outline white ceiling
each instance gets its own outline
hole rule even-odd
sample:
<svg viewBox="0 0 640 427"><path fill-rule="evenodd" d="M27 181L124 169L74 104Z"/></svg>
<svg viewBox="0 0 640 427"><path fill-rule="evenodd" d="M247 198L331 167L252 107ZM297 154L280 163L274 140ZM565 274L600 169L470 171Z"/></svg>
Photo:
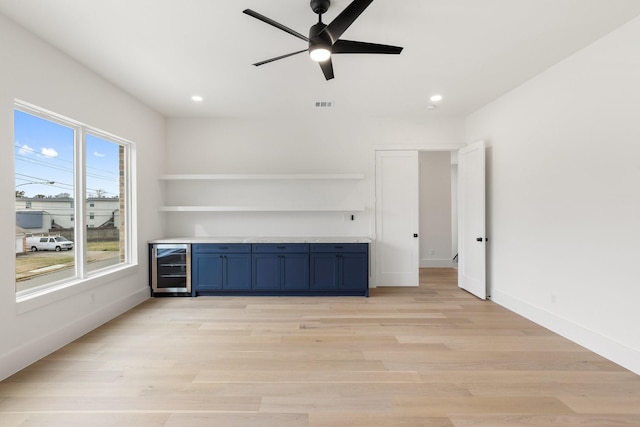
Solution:
<svg viewBox="0 0 640 427"><path fill-rule="evenodd" d="M343 114L390 115L465 115L484 105L640 14L640 0L375 0L342 37L348 39L403 46L402 55L340 55L334 58L335 79L326 82L317 64L303 54L258 67L251 63L306 48L305 42L242 13L243 9L250 8L304 34L318 20L306 0L0 0L0 12L168 117L202 116L293 115L313 112L317 101L335 101L334 111ZM352 0L334 0L323 22L329 22ZM440 93L446 97L436 110L427 110L429 95ZM189 98L194 94L203 95L205 101L196 105Z"/></svg>

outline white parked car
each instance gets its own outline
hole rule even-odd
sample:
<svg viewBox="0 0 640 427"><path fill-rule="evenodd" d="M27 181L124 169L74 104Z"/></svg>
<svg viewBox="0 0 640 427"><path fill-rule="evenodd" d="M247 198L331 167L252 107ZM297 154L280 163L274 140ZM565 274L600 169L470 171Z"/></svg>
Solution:
<svg viewBox="0 0 640 427"><path fill-rule="evenodd" d="M69 240L62 236L46 236L44 237L27 237L27 248L34 252L39 251L56 250L54 251L69 250L73 250L73 242Z"/></svg>

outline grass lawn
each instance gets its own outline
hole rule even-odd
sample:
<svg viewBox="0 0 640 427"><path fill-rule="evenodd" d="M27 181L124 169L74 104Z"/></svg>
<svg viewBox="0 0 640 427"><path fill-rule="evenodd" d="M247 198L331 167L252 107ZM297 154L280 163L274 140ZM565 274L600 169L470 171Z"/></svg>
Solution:
<svg viewBox="0 0 640 427"><path fill-rule="evenodd" d="M87 251L120 251L120 241L107 241L105 242L89 242L87 245Z"/></svg>
<svg viewBox="0 0 640 427"><path fill-rule="evenodd" d="M16 281L29 279L34 274L29 274L30 271L54 265L65 265L65 268L71 268L74 264L75 259L71 251L71 255L67 252L29 252L23 255L16 256ZM105 242L91 242L87 244L87 248L88 252L102 252L104 255L94 256L89 253L87 261L89 263L100 260L119 256L120 245L119 241L107 241ZM112 252L108 255L104 252Z"/></svg>
<svg viewBox="0 0 640 427"><path fill-rule="evenodd" d="M52 258L21 256L16 258L16 274L22 274L34 270L54 265L61 264L72 266L74 262L74 257L65 254L58 257Z"/></svg>

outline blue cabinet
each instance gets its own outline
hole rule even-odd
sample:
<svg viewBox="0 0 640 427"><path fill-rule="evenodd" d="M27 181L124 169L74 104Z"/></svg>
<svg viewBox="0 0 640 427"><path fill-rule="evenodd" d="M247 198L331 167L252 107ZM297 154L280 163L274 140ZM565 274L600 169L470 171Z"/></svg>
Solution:
<svg viewBox="0 0 640 427"><path fill-rule="evenodd" d="M315 291L333 291L338 293L368 295L368 244L324 244L311 244L310 249L310 290Z"/></svg>
<svg viewBox="0 0 640 427"><path fill-rule="evenodd" d="M309 251L308 244L252 244L252 290L259 291L304 291L309 289Z"/></svg>
<svg viewBox="0 0 640 427"><path fill-rule="evenodd" d="M353 243L343 244L315 243L286 243L282 244L262 243L232 243L228 244L191 244L191 281L192 295L334 295L368 296L368 279L369 259L368 244Z"/></svg>
<svg viewBox="0 0 640 427"><path fill-rule="evenodd" d="M251 289L251 246L247 244L230 244L226 245L206 244L192 245L192 295L206 294L207 292L226 291L246 291Z"/></svg>

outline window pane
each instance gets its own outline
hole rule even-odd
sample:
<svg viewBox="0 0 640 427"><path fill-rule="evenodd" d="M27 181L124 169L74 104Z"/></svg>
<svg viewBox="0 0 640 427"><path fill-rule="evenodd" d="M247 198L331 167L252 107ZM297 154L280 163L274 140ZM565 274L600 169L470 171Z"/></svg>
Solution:
<svg viewBox="0 0 640 427"><path fill-rule="evenodd" d="M126 262L125 203L125 147L119 144L87 133L85 141L86 151L86 200L85 204L87 252L87 271L93 271L120 263Z"/></svg>
<svg viewBox="0 0 640 427"><path fill-rule="evenodd" d="M74 173L74 145L75 133L74 129L15 109L14 117L15 155L16 237L16 292L35 288L75 276L74 225L70 219L73 215Z"/></svg>

